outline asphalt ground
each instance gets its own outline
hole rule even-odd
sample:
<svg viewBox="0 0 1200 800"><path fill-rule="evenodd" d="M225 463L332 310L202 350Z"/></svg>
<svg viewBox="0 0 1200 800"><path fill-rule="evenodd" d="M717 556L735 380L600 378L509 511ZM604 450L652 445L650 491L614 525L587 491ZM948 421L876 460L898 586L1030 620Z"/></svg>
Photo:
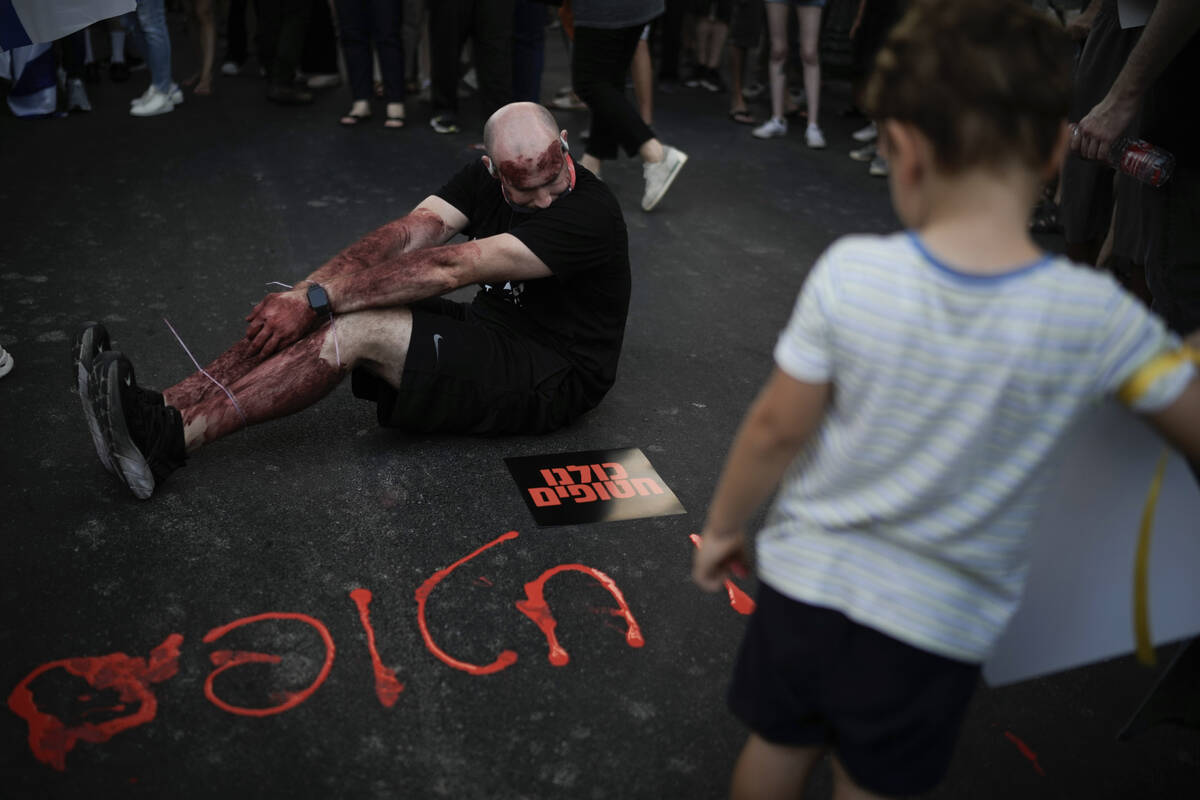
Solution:
<svg viewBox="0 0 1200 800"><path fill-rule="evenodd" d="M0 716L0 797L202 797L721 798L746 731L725 709L724 692L745 619L724 595L704 595L689 583L691 544L735 427L771 367L770 350L814 258L838 235L895 229L885 183L845 156L858 120L838 115L849 99L844 83L827 86L823 124L830 149L810 152L797 129L787 139L762 142L726 119L727 96L686 90L656 96L655 129L692 158L656 212L640 212L641 169L634 160L610 164L603 175L626 210L635 285L618 381L601 406L567 429L541 437L411 436L377 428L372 408L341 387L313 409L232 436L199 452L148 503L135 500L97 463L72 384L69 343L80 322L101 319L147 386L170 386L192 368L162 320L167 317L200 360L212 359L244 332L242 318L273 282L297 280L357 237L408 211L476 152L480 120L465 99L465 132L441 137L427 127L428 107L413 101L406 130L384 130L381 105L371 123L348 131L336 123L349 104L345 88L322 92L310 108L267 105L258 79L218 77L213 97L193 96L167 116L136 120L126 110L148 79L138 72L130 83L89 86L94 111L46 121L0 117L0 341L17 363L0 384L0 654L0 687L11 708ZM1116 738L1162 673L1122 658L1001 689L980 688L972 702L953 765L934 798L1185 798L1200 787L1200 733L1156 723L1126 742ZM640 447L687 514L538 528L506 467L505 458ZM545 585L567 663L554 664L541 630L519 607L529 583L564 563L598 570L618 587L641 633L637 642L611 593L590 574L571 568ZM569 81L561 42L550 36L545 96ZM587 114L561 111L557 115L578 147ZM830 773L822 766L808 796L828 796ZM14 705L40 712L37 737ZM191 52L177 39L177 66Z"/></svg>

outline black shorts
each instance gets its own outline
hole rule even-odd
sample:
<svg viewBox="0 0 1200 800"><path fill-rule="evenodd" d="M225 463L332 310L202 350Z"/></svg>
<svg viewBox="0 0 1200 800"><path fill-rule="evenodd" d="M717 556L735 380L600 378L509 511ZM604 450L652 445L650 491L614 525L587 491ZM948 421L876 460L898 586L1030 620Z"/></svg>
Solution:
<svg viewBox="0 0 1200 800"><path fill-rule="evenodd" d="M355 369L352 378L353 393L359 398L376 401L379 425L412 431L481 434L542 433L560 428L586 410L580 381L570 362L558 352L531 339L476 317L469 305L435 297L412 305L412 334L399 390L364 368Z"/></svg>
<svg viewBox="0 0 1200 800"><path fill-rule="evenodd" d="M734 0L732 11L732 20L729 35L730 44L748 50L754 49L759 44L765 14L764 5L760 0Z"/></svg>
<svg viewBox="0 0 1200 800"><path fill-rule="evenodd" d="M731 710L765 741L788 746L829 746L856 783L870 791L888 796L924 793L934 788L946 774L967 705L978 683L979 665L945 658L911 646L850 620L840 612L795 601L761 583L756 606L741 645L728 698Z"/></svg>

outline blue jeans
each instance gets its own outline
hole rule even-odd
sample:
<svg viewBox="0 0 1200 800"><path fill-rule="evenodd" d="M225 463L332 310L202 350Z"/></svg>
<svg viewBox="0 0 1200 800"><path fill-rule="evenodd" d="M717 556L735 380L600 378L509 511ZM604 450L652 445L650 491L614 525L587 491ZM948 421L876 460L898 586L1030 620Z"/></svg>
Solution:
<svg viewBox="0 0 1200 800"><path fill-rule="evenodd" d="M151 75L151 84L164 93L168 93L173 83L171 68L171 46L165 9L165 0L137 0L136 16L144 38L147 64Z"/></svg>

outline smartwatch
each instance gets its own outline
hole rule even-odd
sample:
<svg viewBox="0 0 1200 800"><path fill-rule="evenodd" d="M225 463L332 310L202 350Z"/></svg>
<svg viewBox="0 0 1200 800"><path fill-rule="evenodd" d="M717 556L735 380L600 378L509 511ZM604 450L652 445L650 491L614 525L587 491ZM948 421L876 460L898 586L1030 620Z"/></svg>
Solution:
<svg viewBox="0 0 1200 800"><path fill-rule="evenodd" d="M319 318L332 314L332 311L328 295L324 288L316 283L311 283L308 287L306 292L307 300L310 306Z"/></svg>

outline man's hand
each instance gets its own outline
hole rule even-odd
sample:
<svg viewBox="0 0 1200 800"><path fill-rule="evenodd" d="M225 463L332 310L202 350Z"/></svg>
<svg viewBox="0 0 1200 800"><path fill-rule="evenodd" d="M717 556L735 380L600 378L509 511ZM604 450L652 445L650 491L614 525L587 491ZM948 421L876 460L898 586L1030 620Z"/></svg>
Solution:
<svg viewBox="0 0 1200 800"><path fill-rule="evenodd" d="M267 356L297 341L321 322L310 306L303 290L294 289L289 291L270 294L259 303L246 318L248 325L246 336L257 353Z"/></svg>
<svg viewBox="0 0 1200 800"><path fill-rule="evenodd" d="M709 592L719 591L731 573L740 576L747 574L744 530L731 534L718 534L711 530L705 529L700 544L694 555L692 576L695 583L702 589Z"/></svg>
<svg viewBox="0 0 1200 800"><path fill-rule="evenodd" d="M1086 159L1107 160L1114 143L1130 125L1137 111L1137 100L1116 98L1111 91L1103 100L1091 109L1075 128L1071 138L1071 149Z"/></svg>

